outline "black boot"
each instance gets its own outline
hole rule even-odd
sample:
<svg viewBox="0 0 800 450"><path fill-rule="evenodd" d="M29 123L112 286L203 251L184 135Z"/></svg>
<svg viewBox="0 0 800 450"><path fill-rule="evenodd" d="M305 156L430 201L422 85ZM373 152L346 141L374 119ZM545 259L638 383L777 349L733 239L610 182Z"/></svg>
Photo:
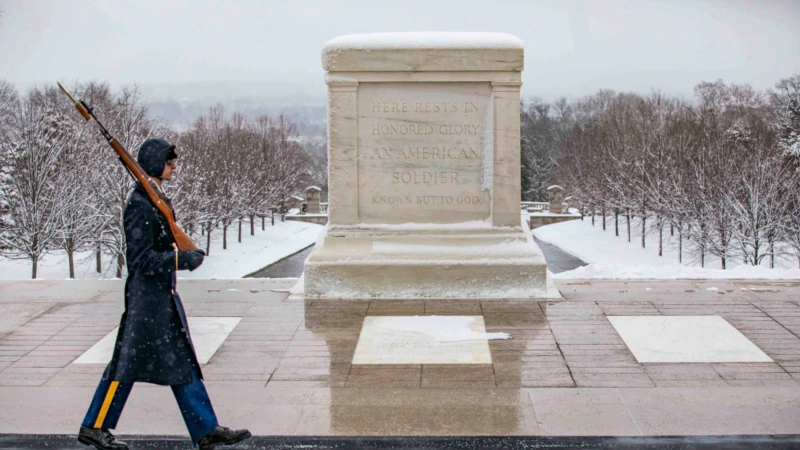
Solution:
<svg viewBox="0 0 800 450"><path fill-rule="evenodd" d="M247 429L239 430L232 430L226 427L217 426L213 431L201 439L198 443L200 450L214 450L216 444L225 445L229 445L237 443L251 437L251 433Z"/></svg>
<svg viewBox="0 0 800 450"><path fill-rule="evenodd" d="M118 440L106 429L89 428L87 427L81 426L78 436L78 441L86 445L93 445L99 450L128 450L129 448L126 443Z"/></svg>

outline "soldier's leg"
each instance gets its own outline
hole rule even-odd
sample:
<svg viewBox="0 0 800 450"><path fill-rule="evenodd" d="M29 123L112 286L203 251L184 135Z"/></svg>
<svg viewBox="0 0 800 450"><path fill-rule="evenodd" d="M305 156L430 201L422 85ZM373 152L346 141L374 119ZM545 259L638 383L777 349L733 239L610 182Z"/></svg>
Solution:
<svg viewBox="0 0 800 450"><path fill-rule="evenodd" d="M106 370L97 388L90 406L84 419L81 425L89 428L110 429L114 429L117 423L134 383L121 383L111 380L108 376L108 370Z"/></svg>
<svg viewBox="0 0 800 450"><path fill-rule="evenodd" d="M192 370L192 383L171 386L175 397L182 414L193 443L196 445L200 439L210 433L219 425L209 397L204 385L203 381L199 378L197 370Z"/></svg>

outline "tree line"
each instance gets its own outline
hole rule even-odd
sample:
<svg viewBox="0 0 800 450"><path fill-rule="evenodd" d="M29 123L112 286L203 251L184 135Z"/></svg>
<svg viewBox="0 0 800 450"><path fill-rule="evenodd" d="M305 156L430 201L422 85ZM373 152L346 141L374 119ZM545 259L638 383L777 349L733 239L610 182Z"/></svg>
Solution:
<svg viewBox="0 0 800 450"><path fill-rule="evenodd" d="M616 236L620 235L620 220L627 239L631 241L631 220L635 220L641 228L641 245L646 246L646 233L658 235L659 255L663 255L665 230L677 238L678 259L682 262L687 256L704 266L709 256L717 256L724 270L732 259L751 265L769 264L773 268L777 256L794 255L800 265L800 74L779 81L773 90L760 92L747 85L727 84L722 81L700 83L695 87L693 101L687 101L657 92L645 95L600 91L595 95L570 102L563 100L550 104L535 101L522 108L523 199L545 201L547 185L557 183L565 188L574 206L601 220L605 229L607 220L613 220Z"/></svg>
<svg viewBox="0 0 800 450"><path fill-rule="evenodd" d="M67 254L70 279L75 277L76 252L91 251L99 273L103 256L114 258L117 278L123 275L125 246L122 216L133 180L93 124L85 122L55 85L36 88L21 95L10 83L0 80L0 251L5 257L30 260L32 278L36 278L38 262L49 252L60 250ZM279 201L310 181L311 159L299 139L297 124L286 117L264 115L251 119L237 113L227 114L221 106L213 107L187 130L179 133L151 115L139 90L133 85L114 93L106 83L75 83L70 90L91 105L112 135L135 157L142 142L151 137L163 138L177 145L178 174L165 188L175 207L178 221L193 238L210 252L211 235L221 229L225 249L230 226L238 222L238 240L242 241L242 221L249 221L252 236L257 216L263 218Z"/></svg>
<svg viewBox="0 0 800 450"><path fill-rule="evenodd" d="M678 259L694 258L704 265L709 255L718 257L724 269L733 257L753 266L789 252L800 260L800 182L800 74L780 81L772 91L760 92L747 85L726 84L721 81L700 83L691 102L657 92L647 95L602 91L583 99L546 103L536 99L521 106L522 200L545 201L549 184L564 185L574 204L603 223L613 219L616 234L631 236L631 220L640 224L643 247L646 233L657 233L661 255L665 230L678 237ZM94 126L84 121L55 85L20 93L0 79L0 252L6 257L30 259L35 279L39 260L47 253L59 249L67 254L70 277L75 278L75 253L91 250L99 272L102 258L114 258L118 278L123 275L125 247L122 214L133 181ZM173 130L150 113L139 90L132 86L113 92L106 83L76 83L69 88L93 107L117 140L135 156L139 145L150 136L164 138L178 145L179 162L178 177L165 187L175 206L181 226L210 253L211 234L222 232L223 248L227 248L229 227L237 224L239 242L245 222L253 235L256 221L283 198L311 183L326 186L326 142L299 137L297 124L283 115L250 117L215 106L183 132Z"/></svg>

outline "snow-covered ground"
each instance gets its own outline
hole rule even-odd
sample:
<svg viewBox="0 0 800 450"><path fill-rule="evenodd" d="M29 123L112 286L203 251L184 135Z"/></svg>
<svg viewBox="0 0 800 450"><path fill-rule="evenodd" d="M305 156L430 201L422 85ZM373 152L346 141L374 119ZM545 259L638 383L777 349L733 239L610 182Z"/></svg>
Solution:
<svg viewBox="0 0 800 450"><path fill-rule="evenodd" d="M658 256L658 233L647 234L645 249L641 247L641 229L638 221L632 221L631 232L631 242L627 242L627 230L624 220L620 219L620 237L615 236L613 217L607 221L607 229L603 232L601 218L596 219L595 225L591 226L591 220L588 216L584 221L576 220L540 227L532 231L535 237L552 244L588 263L587 266L553 275L558 279L593 278L620 279L651 278L667 279L686 278L729 279L733 278L786 279L800 279L796 257L784 256L776 259L776 269L769 269L769 260L765 259L762 265L757 267L745 265L737 258L728 258L728 270L721 270L720 259L707 255L705 268L701 267L698 258L689 254L688 244L684 239L684 256L682 264L678 262L678 235L670 236L668 226L664 230L664 256Z"/></svg>
<svg viewBox="0 0 800 450"><path fill-rule="evenodd" d="M240 278L301 250L315 242L323 226L309 223L294 221L276 222L275 226L267 225L263 232L257 220L254 237L250 235L249 223L243 225L242 243L237 242L238 226L235 224L228 229L228 249L222 250L222 231L218 229L212 235L210 256L206 257L202 266L193 272L185 271L179 272L179 278L206 279L223 279ZM93 252L82 252L76 256L76 279L89 279L114 278L116 274L112 258L103 254L103 273L96 273L95 268L95 257ZM65 252L54 252L39 262L37 279L59 280L68 278L69 271ZM23 280L31 278L31 264L29 260L11 260L0 256L0 280ZM196 244L205 248L205 238L197 240Z"/></svg>
<svg viewBox="0 0 800 450"><path fill-rule="evenodd" d="M553 276L559 279L592 278L625 279L650 278L674 279L679 278L723 279L727 278L800 279L796 257L785 255L777 258L775 270L768 267L768 259L759 267L745 265L735 257L728 260L728 270L721 270L719 259L712 256L706 257L706 268L701 267L698 259L690 253L689 245L684 240L684 262L678 264L677 236L670 236L668 227L664 232L664 256L658 257L658 234L647 234L647 248L641 249L641 235L637 220L632 223L632 242L628 243L624 221L620 220L620 237L614 235L613 219L607 222L607 230L603 232L600 220L593 227L588 216L584 221L576 220L540 227L532 232L537 238L555 245L590 265ZM192 272L180 271L179 278L208 279L217 278L222 279L241 278L315 243L323 226L295 221L277 222L275 227L268 225L263 232L257 222L255 235L250 237L248 223L243 227L243 243L237 243L237 226L229 227L228 250L222 250L222 232L218 230L212 235L211 254L200 268ZM81 279L115 278L115 269L112 259L107 255L103 256L103 274L95 273L95 258L93 252L83 252L76 256L76 278ZM54 252L40 261L37 279L58 280L68 278L68 268L64 252ZM0 256L0 280L30 280L31 263L26 260L11 260Z"/></svg>

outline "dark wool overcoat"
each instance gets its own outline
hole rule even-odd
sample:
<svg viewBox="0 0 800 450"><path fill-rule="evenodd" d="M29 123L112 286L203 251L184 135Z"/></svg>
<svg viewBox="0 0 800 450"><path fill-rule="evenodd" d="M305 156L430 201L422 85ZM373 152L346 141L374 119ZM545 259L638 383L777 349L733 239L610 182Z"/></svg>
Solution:
<svg viewBox="0 0 800 450"><path fill-rule="evenodd" d="M128 275L125 287L125 310L121 319L112 360L105 373L111 380L128 383L140 381L164 385L186 384L192 382L192 369L200 370L193 346L185 313L180 297L175 289L177 268L188 269L184 252L176 252L173 246L174 239L166 219L154 206L143 187L138 182L128 199L124 213L124 227L127 245L126 256ZM148 172L160 175L168 155L174 148L156 145L140 149L139 163Z"/></svg>

